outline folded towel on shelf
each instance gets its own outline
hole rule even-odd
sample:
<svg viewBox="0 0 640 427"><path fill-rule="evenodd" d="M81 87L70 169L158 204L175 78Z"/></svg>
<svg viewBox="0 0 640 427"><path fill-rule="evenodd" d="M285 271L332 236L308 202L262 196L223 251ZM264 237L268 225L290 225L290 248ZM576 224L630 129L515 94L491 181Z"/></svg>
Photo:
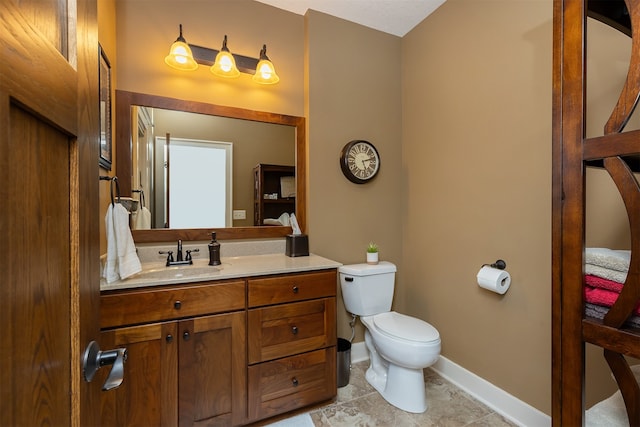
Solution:
<svg viewBox="0 0 640 427"><path fill-rule="evenodd" d="M279 218L275 219L271 218L266 218L263 220L263 224L266 225L287 226L291 225L290 224L290 218L289 214L285 212L285 213L281 214Z"/></svg>
<svg viewBox="0 0 640 427"><path fill-rule="evenodd" d="M595 288L588 286L584 287L585 298L586 302L607 307L611 307L617 300L619 296L619 294L615 292L604 289L599 288ZM634 310L634 315L640 315L640 303L638 303Z"/></svg>
<svg viewBox="0 0 640 427"><path fill-rule="evenodd" d="M134 229L142 230L151 228L151 214L148 208L144 207L144 206L137 210L136 214L133 220L134 225Z"/></svg>
<svg viewBox="0 0 640 427"><path fill-rule="evenodd" d="M610 280L600 277L592 275L585 275L585 281L586 285L596 288L604 289L619 293L622 291L624 283L622 283Z"/></svg>
<svg viewBox="0 0 640 427"><path fill-rule="evenodd" d="M141 264L138 257L129 226L129 213L120 203L111 203L108 208L105 218L107 245L107 256L103 276L107 281L107 283L111 283L119 279L124 279L142 270Z"/></svg>
<svg viewBox="0 0 640 427"><path fill-rule="evenodd" d="M609 311L609 307L599 305L586 302L585 307L585 316L597 319L602 320ZM625 326L640 328L640 316L632 316L625 322Z"/></svg>
<svg viewBox="0 0 640 427"><path fill-rule="evenodd" d="M630 257L630 250L615 250L607 248L585 248L585 263L608 269L626 273L629 269Z"/></svg>
<svg viewBox="0 0 640 427"><path fill-rule="evenodd" d="M625 270L624 272L603 267L598 266L591 264L585 264L585 274L595 276L616 282L620 283L624 283L626 280L627 273Z"/></svg>

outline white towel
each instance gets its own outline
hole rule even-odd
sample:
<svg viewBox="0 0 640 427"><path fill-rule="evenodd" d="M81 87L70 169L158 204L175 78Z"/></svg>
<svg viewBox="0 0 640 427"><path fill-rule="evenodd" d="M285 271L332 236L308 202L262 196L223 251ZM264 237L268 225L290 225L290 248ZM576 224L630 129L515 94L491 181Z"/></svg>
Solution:
<svg viewBox="0 0 640 427"><path fill-rule="evenodd" d="M138 257L129 226L129 216L128 212L120 203L109 205L105 219L107 242L107 258L103 274L108 284L120 279L125 279L142 270L141 264Z"/></svg>
<svg viewBox="0 0 640 427"><path fill-rule="evenodd" d="M137 212L134 219L134 228L142 230L143 229L151 229L151 215L150 210L145 207L141 207Z"/></svg>
<svg viewBox="0 0 640 427"><path fill-rule="evenodd" d="M586 248L585 253L585 263L601 267L612 270L623 272L627 272L629 268L630 258L630 250L614 250L606 248Z"/></svg>
<svg viewBox="0 0 640 427"><path fill-rule="evenodd" d="M625 283L627 274L627 272L623 272L611 269L606 268L591 264L585 264L585 274L599 277L619 283Z"/></svg>

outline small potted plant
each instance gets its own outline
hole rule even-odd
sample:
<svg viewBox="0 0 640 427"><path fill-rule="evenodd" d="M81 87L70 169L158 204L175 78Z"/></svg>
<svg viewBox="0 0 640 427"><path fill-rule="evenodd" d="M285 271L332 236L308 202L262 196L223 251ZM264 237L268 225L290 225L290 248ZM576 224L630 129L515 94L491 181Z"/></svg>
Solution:
<svg viewBox="0 0 640 427"><path fill-rule="evenodd" d="M378 247L376 243L370 242L367 248L367 264L371 264L373 265L378 264L379 259L378 256Z"/></svg>

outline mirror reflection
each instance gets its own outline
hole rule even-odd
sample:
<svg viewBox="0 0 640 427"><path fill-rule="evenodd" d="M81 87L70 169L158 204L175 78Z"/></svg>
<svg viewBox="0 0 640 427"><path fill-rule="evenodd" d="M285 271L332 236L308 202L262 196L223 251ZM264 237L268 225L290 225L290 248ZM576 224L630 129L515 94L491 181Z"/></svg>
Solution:
<svg viewBox="0 0 640 427"><path fill-rule="evenodd" d="M147 212L135 214L131 224L134 229L161 228L208 228L243 227L257 225L272 224L282 212L270 213L276 218L265 217L260 210L260 200L254 200L255 195L263 199L266 195L254 193L262 183L256 181L254 170L259 164L278 165L293 170L295 165L295 127L280 124L268 123L142 106L131 106L132 128L138 130L131 135L132 177L132 189ZM296 208L293 203L283 204L281 199L282 209L292 211ZM284 198L291 195L276 194L271 189L268 197Z"/></svg>
<svg viewBox="0 0 640 427"><path fill-rule="evenodd" d="M182 225L189 228L174 228L171 224L172 213L169 208L168 217L155 217L152 229L134 229L132 233L136 243L166 242L178 239L194 241L199 240L210 240L210 231L216 231L219 239L246 239L283 237L291 232L291 226L256 226L252 224L265 224L264 219L256 218L254 194L255 182L252 174L256 166L268 162L280 168L288 168L284 175L293 175L293 185L291 176L271 177L276 182L286 181L287 200L276 200L275 203L286 203L288 210L294 210L302 232L306 231L306 194L307 188L305 119L301 117L251 110L126 91L116 90L116 171L123 196L132 196L137 200L141 194L131 191L143 189L145 205L150 212L166 209L166 200L157 200L155 195L161 174L153 170L156 166L149 162L162 150L156 146L156 137L166 139L168 133L171 147L171 139L198 139L194 144L209 144L213 141L225 146L232 144L229 166L225 165L225 178L199 178L188 176L187 183L200 182L224 181L223 188L230 188L231 201L218 203L231 207L231 227L227 225L228 207L224 207L225 226ZM207 129L204 135L193 135L195 127L190 120L230 118L238 120L239 124L227 129L216 121L201 125ZM160 123L158 117L169 112L195 113L195 117L183 116L170 128ZM256 194L268 193L271 198L277 191L270 188L260 189ZM239 211L236 216L245 216L243 220L233 220L233 210ZM265 218L272 217L277 213L265 210ZM141 117L147 117L138 121L139 110L146 110ZM209 209L186 207L192 211ZM277 141L276 145L270 145L269 140ZM169 187L169 206L172 193ZM201 199L196 194L190 199ZM276 129L276 133L272 135L271 128ZM272 205L272 201L260 203ZM211 170L222 168L204 168Z"/></svg>

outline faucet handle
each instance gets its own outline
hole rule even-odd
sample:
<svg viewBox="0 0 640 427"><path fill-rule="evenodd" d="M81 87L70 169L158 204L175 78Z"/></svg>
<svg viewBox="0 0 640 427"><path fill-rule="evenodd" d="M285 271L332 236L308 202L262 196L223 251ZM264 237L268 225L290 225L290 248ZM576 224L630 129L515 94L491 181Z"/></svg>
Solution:
<svg viewBox="0 0 640 427"><path fill-rule="evenodd" d="M191 261L192 259L191 252L199 252L199 248L195 248L197 249L186 250L186 254L185 261Z"/></svg>
<svg viewBox="0 0 640 427"><path fill-rule="evenodd" d="M167 254L167 267L170 263L174 262L173 253L173 251L160 251L157 253L162 254Z"/></svg>

